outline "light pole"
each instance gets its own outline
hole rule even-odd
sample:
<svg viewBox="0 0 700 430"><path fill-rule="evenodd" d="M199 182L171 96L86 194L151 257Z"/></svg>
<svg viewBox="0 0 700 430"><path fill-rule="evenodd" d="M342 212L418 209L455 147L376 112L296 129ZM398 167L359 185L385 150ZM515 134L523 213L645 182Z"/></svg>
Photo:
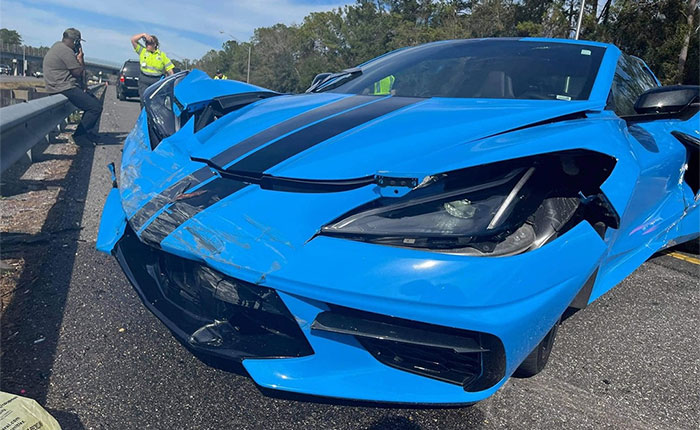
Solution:
<svg viewBox="0 0 700 430"><path fill-rule="evenodd" d="M249 43L248 50L247 72L247 76L246 81L248 84L250 81L250 69L251 61L252 45L253 44ZM220 30L219 33L222 34L226 35L230 37L234 40L241 44L242 42L238 39L229 33Z"/></svg>
<svg viewBox="0 0 700 430"><path fill-rule="evenodd" d="M580 31L582 25L582 21L584 12L585 4L585 0L581 0L581 4L576 31L575 35L575 39L577 40L579 39Z"/></svg>

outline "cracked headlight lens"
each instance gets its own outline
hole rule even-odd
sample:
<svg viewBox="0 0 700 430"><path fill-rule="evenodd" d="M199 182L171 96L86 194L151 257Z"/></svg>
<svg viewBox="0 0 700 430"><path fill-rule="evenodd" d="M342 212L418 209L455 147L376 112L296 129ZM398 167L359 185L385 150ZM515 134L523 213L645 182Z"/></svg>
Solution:
<svg viewBox="0 0 700 430"><path fill-rule="evenodd" d="M430 185L416 188L402 198L383 197L351 212L322 228L321 234L381 244L465 253L487 253L493 255L502 255L520 252L542 245L555 237L589 212L581 210L591 201L581 198L587 195L598 195L600 186L614 166L614 160L606 155L585 151L569 151L483 165L439 175ZM600 213L590 218L601 218ZM572 163L579 168L572 169Z"/></svg>

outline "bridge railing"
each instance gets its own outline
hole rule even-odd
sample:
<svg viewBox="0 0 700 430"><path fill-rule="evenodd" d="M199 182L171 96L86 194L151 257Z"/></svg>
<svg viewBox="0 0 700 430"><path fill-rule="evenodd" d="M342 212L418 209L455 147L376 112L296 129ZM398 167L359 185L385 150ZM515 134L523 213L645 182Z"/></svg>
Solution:
<svg viewBox="0 0 700 430"><path fill-rule="evenodd" d="M69 115L77 110L64 95L58 94L26 102L0 108L0 174L9 167L29 153L31 158L31 149L40 142L44 141L51 132L57 129ZM88 88L93 94L106 85L99 84Z"/></svg>
<svg viewBox="0 0 700 430"><path fill-rule="evenodd" d="M0 52L16 54L17 55L22 55L38 57L43 57L49 49L49 47L33 47L21 45L2 43L0 43Z"/></svg>

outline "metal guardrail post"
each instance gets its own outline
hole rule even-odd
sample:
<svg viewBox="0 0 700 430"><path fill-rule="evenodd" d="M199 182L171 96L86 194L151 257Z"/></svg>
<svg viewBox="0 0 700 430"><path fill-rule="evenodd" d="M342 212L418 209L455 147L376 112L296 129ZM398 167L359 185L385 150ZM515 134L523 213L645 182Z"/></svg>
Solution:
<svg viewBox="0 0 700 430"><path fill-rule="evenodd" d="M27 102L9 106L0 109L0 172L4 172L9 167L27 154L32 159L31 149L65 120L69 115L77 110L68 100L65 96L59 94ZM94 92L105 85L95 85L88 90Z"/></svg>

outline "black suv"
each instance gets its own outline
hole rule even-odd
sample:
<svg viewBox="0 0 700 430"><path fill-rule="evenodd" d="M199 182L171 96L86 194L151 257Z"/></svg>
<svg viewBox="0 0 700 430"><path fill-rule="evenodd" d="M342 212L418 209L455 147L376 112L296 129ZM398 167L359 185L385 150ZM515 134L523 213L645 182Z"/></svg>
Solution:
<svg viewBox="0 0 700 430"><path fill-rule="evenodd" d="M127 60L121 69L117 86L117 96L119 100L126 100L127 97L138 97L138 87L140 71L139 62L135 60Z"/></svg>

